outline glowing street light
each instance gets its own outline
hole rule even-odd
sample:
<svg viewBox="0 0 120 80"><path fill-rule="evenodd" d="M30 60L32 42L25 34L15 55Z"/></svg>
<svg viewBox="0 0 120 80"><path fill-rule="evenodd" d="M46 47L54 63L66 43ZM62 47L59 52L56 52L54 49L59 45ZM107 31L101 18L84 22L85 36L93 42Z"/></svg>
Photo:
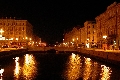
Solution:
<svg viewBox="0 0 120 80"><path fill-rule="evenodd" d="M28 39L28 37L25 38Z"/></svg>
<svg viewBox="0 0 120 80"><path fill-rule="evenodd" d="M74 38L73 41L74 43Z"/></svg>
<svg viewBox="0 0 120 80"><path fill-rule="evenodd" d="M15 39L18 41L18 38Z"/></svg>
<svg viewBox="0 0 120 80"><path fill-rule="evenodd" d="M106 40L107 36L105 35L103 37L105 40L104 49L105 51L107 47L107 43Z"/></svg>
<svg viewBox="0 0 120 80"><path fill-rule="evenodd" d="M1 29L1 31L0 29L1 36L4 31Z"/></svg>
<svg viewBox="0 0 120 80"><path fill-rule="evenodd" d="M90 38L87 38L87 42L89 39Z"/></svg>
<svg viewBox="0 0 120 80"><path fill-rule="evenodd" d="M77 39L78 41L78 38Z"/></svg>
<svg viewBox="0 0 120 80"><path fill-rule="evenodd" d="M30 42L32 40L30 37Z"/></svg>
<svg viewBox="0 0 120 80"><path fill-rule="evenodd" d="M108 37L106 35L102 37L105 39Z"/></svg>

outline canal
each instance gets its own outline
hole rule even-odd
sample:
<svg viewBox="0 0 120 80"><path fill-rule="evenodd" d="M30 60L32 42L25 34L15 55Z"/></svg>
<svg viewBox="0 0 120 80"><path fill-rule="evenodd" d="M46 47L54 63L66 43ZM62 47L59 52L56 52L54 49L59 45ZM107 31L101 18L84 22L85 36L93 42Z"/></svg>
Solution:
<svg viewBox="0 0 120 80"><path fill-rule="evenodd" d="M120 80L120 69L119 67L95 60L88 57L86 57L76 53L67 53L55 54L37 53L30 53L30 52L28 53L17 55L6 57L0 59L0 76L1 74L0 80Z"/></svg>

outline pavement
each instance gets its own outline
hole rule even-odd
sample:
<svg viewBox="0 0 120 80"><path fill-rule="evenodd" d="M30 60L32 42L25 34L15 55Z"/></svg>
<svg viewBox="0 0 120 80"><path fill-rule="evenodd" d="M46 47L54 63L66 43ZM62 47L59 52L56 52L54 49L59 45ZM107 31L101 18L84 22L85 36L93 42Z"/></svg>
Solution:
<svg viewBox="0 0 120 80"><path fill-rule="evenodd" d="M116 52L120 53L120 50L110 50L98 49L90 48L86 48L86 50L92 50L99 51L110 52Z"/></svg>

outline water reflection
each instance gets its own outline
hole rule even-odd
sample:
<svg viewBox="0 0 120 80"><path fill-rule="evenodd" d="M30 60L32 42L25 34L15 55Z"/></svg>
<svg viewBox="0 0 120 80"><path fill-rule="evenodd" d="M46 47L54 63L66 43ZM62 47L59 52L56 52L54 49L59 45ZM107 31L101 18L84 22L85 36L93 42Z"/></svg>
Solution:
<svg viewBox="0 0 120 80"><path fill-rule="evenodd" d="M80 68L81 67L80 60L81 62L80 56L73 53L72 54L69 58L68 64L67 65L67 69L65 73L65 78L68 80L75 80L79 78L81 73Z"/></svg>
<svg viewBox="0 0 120 80"><path fill-rule="evenodd" d="M88 80L89 78L90 77L92 76L90 75L92 71L91 67L92 68L91 64L92 65L91 59L89 58L85 58L85 63L84 67L83 78L84 80Z"/></svg>
<svg viewBox="0 0 120 80"><path fill-rule="evenodd" d="M17 80L19 77L20 72L19 74L20 71L20 67L19 64L18 60L19 62L19 57L16 57L15 60L15 66L14 75Z"/></svg>
<svg viewBox="0 0 120 80"><path fill-rule="evenodd" d="M110 76L112 72L111 68L104 66L106 65L101 65L97 62L91 60L91 58L81 57L80 55L72 53L72 54L69 58L68 62L67 63L67 68L64 75L65 77L65 79L70 80L110 80Z"/></svg>
<svg viewBox="0 0 120 80"><path fill-rule="evenodd" d="M2 69L4 68L0 69L0 80L3 80L3 75L4 69Z"/></svg>
<svg viewBox="0 0 120 80"><path fill-rule="evenodd" d="M37 67L35 59L33 56L34 55L26 54L24 60L25 58L23 65L23 66L22 68L19 64L20 62L19 61L19 57L16 57L15 60L15 64L14 75L16 79L19 79L19 76L22 75L24 76L22 77L26 80L29 80L34 79L36 74L37 74Z"/></svg>
<svg viewBox="0 0 120 80"><path fill-rule="evenodd" d="M23 67L23 74L25 79L28 80L35 78L35 76L37 73L37 67L35 59L33 56L33 55L26 54L25 57L25 59Z"/></svg>
<svg viewBox="0 0 120 80"><path fill-rule="evenodd" d="M101 75L101 80L110 80L110 76L112 71L111 68L104 66L106 65L101 65L101 69L102 71L100 75Z"/></svg>

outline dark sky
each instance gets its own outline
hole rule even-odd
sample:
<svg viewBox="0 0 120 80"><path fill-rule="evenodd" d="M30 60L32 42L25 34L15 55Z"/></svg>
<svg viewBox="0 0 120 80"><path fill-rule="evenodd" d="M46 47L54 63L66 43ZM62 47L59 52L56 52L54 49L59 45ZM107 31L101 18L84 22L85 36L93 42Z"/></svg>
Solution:
<svg viewBox="0 0 120 80"><path fill-rule="evenodd" d="M58 41L58 42L62 41L63 37L63 33L68 29L72 28L77 25L83 25L83 23L87 20L94 20L96 16L97 16L105 11L107 7L108 6L114 2L115 0L62 0L55 0L57 1L51 0L4 0L0 0L0 17L16 17L16 19L25 19L29 21L33 26L34 33L43 39L41 40L44 41L48 43L52 43ZM118 1L116 0L118 2L120 2L120 1Z"/></svg>

